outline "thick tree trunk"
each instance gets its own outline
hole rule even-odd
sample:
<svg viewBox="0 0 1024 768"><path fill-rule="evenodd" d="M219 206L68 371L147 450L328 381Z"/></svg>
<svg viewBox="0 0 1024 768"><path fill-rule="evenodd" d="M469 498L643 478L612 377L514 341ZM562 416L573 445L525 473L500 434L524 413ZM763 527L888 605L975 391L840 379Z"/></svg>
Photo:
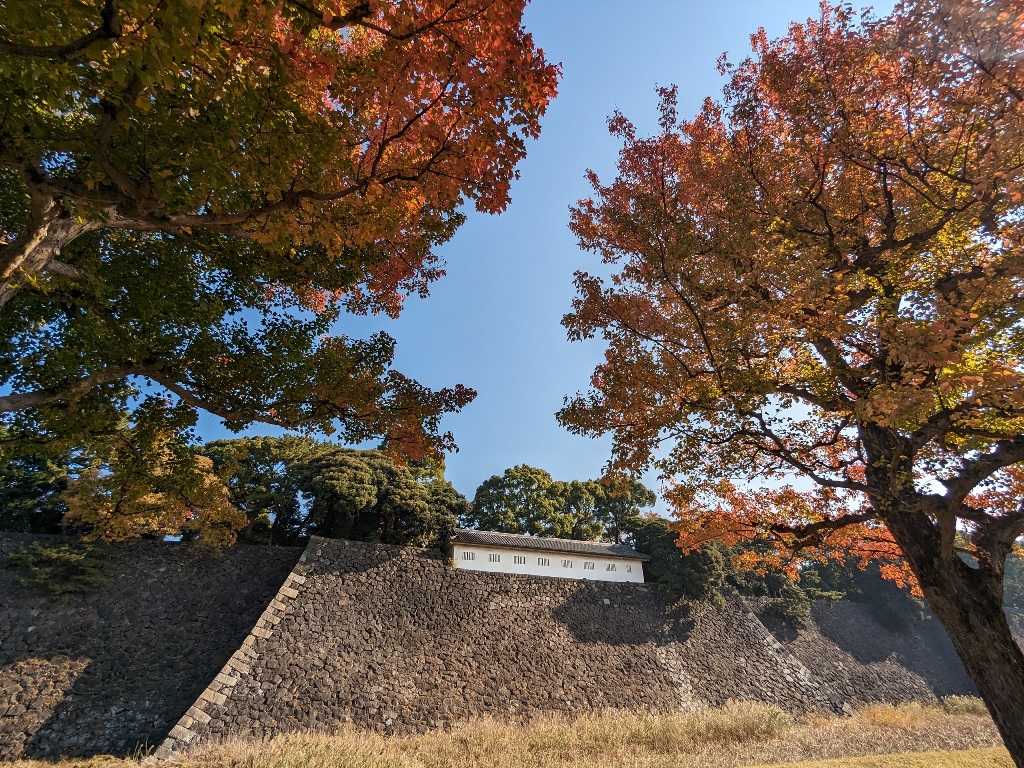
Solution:
<svg viewBox="0 0 1024 768"><path fill-rule="evenodd" d="M943 625L994 720L1016 766L1024 768L1024 655L1008 624L1003 606L1002 574L971 567L954 553L943 554L938 544L938 537L925 518L908 509L889 516L887 524L915 573L930 609Z"/></svg>
<svg viewBox="0 0 1024 768"><path fill-rule="evenodd" d="M924 588L926 598L933 612L946 629L959 655L991 713L1010 753L1019 768L1024 768L1024 656L1008 624L1000 599L983 589L965 589L960 579L954 577L962 589L946 589Z"/></svg>
<svg viewBox="0 0 1024 768"><path fill-rule="evenodd" d="M67 215L56 201L50 199L43 201L35 201L26 229L14 241L0 249L0 309L16 294L20 284L28 278L41 276L56 259L62 248L86 232L99 228L101 224L96 221L79 221Z"/></svg>

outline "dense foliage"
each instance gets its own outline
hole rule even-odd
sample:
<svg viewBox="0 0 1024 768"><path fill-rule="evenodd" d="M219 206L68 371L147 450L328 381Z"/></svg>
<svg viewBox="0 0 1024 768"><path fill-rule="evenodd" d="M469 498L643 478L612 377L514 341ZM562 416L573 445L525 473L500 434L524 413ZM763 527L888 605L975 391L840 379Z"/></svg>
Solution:
<svg viewBox="0 0 1024 768"><path fill-rule="evenodd" d="M205 482L203 468L170 467L199 410L219 416L233 430L255 422L331 434L353 442L386 436L390 452L415 459L453 448L452 435L440 434L439 419L471 402L474 392L460 385L433 391L392 369L394 341L384 333L356 340L336 328L345 312L398 314L408 295L423 295L443 270L434 248L451 237L469 208L497 213L507 205L510 183L554 91L558 73L520 25L526 0L163 0L60 0L0 4L0 370L0 411L13 439L89 454L109 472L122 471L125 458L109 452L117 441L155 452L147 460L159 480L150 492L166 495L168 472L193 496ZM147 494L140 477L118 480L136 500ZM170 530L181 514L173 507L159 526ZM82 508L90 521L108 513ZM136 440L129 430L161 437Z"/></svg>
<svg viewBox="0 0 1024 768"><path fill-rule="evenodd" d="M762 31L752 36L753 58L722 68L728 80L721 103L708 100L695 119L678 116L674 88L662 90L660 131L646 139L620 114L609 124L622 143L616 179L606 184L591 173L595 194L573 210L571 226L584 248L599 253L614 275L577 275L579 296L565 322L573 339L603 336L608 348L588 393L573 397L559 415L564 424L583 435L612 435L613 469L635 473L654 463L677 483L670 496L689 546L708 540L769 542L747 556L796 570L805 559L879 561L886 576L913 581L948 631L1018 763L1024 767L1024 659L1002 611L1005 561L1024 528L1024 119L1024 10L1016 0L901 1L889 18L857 20L848 6L831 7L774 42ZM970 561L962 559L957 531L969 531ZM812 487L785 485L796 474Z"/></svg>
<svg viewBox="0 0 1024 768"><path fill-rule="evenodd" d="M519 464L483 482L476 491L471 509L460 518L460 525L486 530L584 540L619 541L622 534L640 515L642 508L653 506L656 496L641 484L631 480L603 483L596 481L555 481L546 470Z"/></svg>
<svg viewBox="0 0 1024 768"><path fill-rule="evenodd" d="M469 508L468 502L444 479L443 470L400 464L382 452L347 449L306 438L247 438L209 443L201 450L213 463L214 470L227 482L231 502L246 514L250 523L241 536L248 542L292 545L304 542L310 535L416 546L436 546L445 541L456 525L457 516Z"/></svg>
<svg viewBox="0 0 1024 768"><path fill-rule="evenodd" d="M114 570L109 551L104 546L95 544L35 542L9 554L3 561L3 566L14 570L16 582L30 590L58 598L96 592L114 581Z"/></svg>
<svg viewBox="0 0 1024 768"><path fill-rule="evenodd" d="M8 502L0 510L0 530L40 533L69 533L108 541L139 537L172 536L213 545L231 544L237 538L246 543L298 545L313 535L417 546L441 545L471 505L444 477L443 464L399 463L382 451L358 451L303 437L258 437L216 441L197 448L184 442L175 432L145 431L144 424L127 428L106 444L105 459L81 453L60 455L44 452L8 458L0 475L0 498Z"/></svg>
<svg viewBox="0 0 1024 768"><path fill-rule="evenodd" d="M631 521L626 539L635 549L652 558L643 565L645 581L657 582L673 597L694 600L706 600L720 605L723 601L722 592L726 585L730 570L728 554L722 546L711 543L691 552L685 553L677 546L679 533L671 528L667 520L653 516L644 516Z"/></svg>
<svg viewBox="0 0 1024 768"><path fill-rule="evenodd" d="M61 532L67 507L62 495L67 488L69 473L73 471L73 457L67 451L47 451L45 446L36 446L36 452L6 455L0 450L0 530L30 533L52 534Z"/></svg>

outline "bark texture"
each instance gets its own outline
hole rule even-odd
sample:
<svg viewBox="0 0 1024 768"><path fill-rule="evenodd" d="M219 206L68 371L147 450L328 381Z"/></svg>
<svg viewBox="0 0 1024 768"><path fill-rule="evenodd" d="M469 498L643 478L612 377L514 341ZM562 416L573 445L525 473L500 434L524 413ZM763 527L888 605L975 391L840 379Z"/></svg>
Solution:
<svg viewBox="0 0 1024 768"><path fill-rule="evenodd" d="M1024 655L1013 634L1004 612L1002 575L984 567L972 567L957 556L943 555L932 536L922 535L921 529L913 524L914 511L891 515L889 526L907 557L918 579L928 605L945 628L965 667L986 704L1016 765L1024 768Z"/></svg>

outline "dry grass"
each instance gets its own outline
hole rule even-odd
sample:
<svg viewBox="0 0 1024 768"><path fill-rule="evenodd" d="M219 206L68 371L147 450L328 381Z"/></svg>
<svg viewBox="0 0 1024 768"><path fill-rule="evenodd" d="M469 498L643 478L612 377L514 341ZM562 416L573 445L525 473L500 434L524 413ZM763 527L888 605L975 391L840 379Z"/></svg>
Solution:
<svg viewBox="0 0 1024 768"><path fill-rule="evenodd" d="M984 703L980 698L969 696L962 696L954 695L945 697L941 701L941 705L945 711L951 714L971 714L981 716L988 716L988 711Z"/></svg>
<svg viewBox="0 0 1024 768"><path fill-rule="evenodd" d="M894 755L860 757L836 760L820 761L810 761L780 765L772 764L771 768L935 768L939 766L943 768L1015 768L1006 748L994 747L993 748L953 752L946 751L936 752L919 752ZM770 768L766 764L752 768Z"/></svg>
<svg viewBox="0 0 1024 768"><path fill-rule="evenodd" d="M524 725L482 719L453 729L412 737L389 737L347 729L332 733L290 734L263 741L237 740L205 745L167 761L168 768L469 768L486 764L489 768L580 768L598 765L606 768L720 768L898 753L978 749L1001 744L991 720L972 703L958 700L942 705L869 706L849 718L813 716L798 722L774 707L739 702L719 709L661 715L608 712L582 716L574 720L550 717ZM826 764L838 766L887 766L960 765L973 768L1008 765L1004 752L985 750L956 756L961 762L947 762L944 756L924 762L879 762ZM61 768L138 768L138 760L96 759L60 762ZM25 761L6 765L16 768L43 768L44 763Z"/></svg>

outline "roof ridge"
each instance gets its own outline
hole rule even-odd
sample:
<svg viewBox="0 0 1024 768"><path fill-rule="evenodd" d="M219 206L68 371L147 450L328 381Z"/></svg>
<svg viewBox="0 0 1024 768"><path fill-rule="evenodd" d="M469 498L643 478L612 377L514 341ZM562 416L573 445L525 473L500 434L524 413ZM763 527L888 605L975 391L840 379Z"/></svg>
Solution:
<svg viewBox="0 0 1024 768"><path fill-rule="evenodd" d="M615 545L629 547L629 545L616 542L610 542L595 540L562 538L562 537L547 536L540 534L522 534L499 531L490 531L482 529L474 529L456 528L456 534L460 531L474 533L488 533L505 536L518 537L528 539L538 539L548 541L555 541L571 543L580 543L613 546Z"/></svg>
<svg viewBox="0 0 1024 768"><path fill-rule="evenodd" d="M604 542L535 535L473 529L457 528L453 533L452 542L474 543L486 546L539 549L549 551L575 552L581 554L601 555L631 559L650 560L649 556L636 550L631 545L613 542Z"/></svg>

